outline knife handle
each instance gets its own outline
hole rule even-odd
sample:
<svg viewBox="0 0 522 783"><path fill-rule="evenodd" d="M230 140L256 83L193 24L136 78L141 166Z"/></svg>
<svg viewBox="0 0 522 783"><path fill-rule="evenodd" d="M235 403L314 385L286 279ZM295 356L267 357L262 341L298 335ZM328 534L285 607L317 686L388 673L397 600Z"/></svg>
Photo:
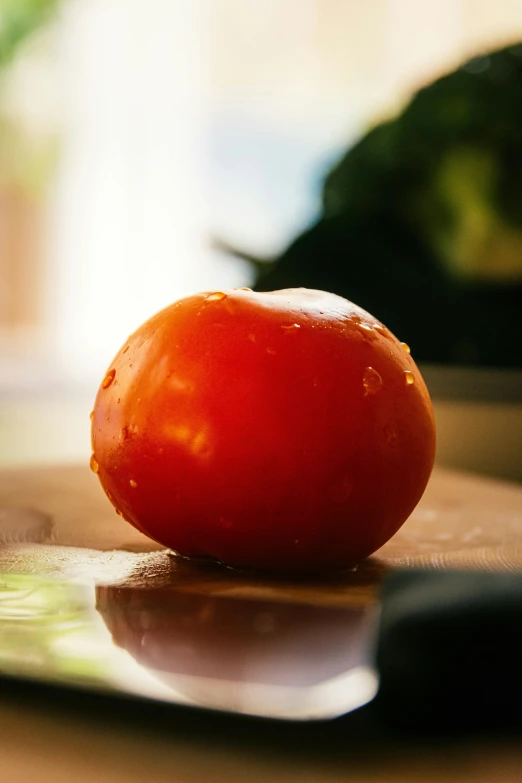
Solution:
<svg viewBox="0 0 522 783"><path fill-rule="evenodd" d="M394 573L385 582L382 594L382 609L376 656L381 683L376 705L387 726L410 730L451 733L481 729L502 730L522 727L522 575L458 572L436 572L409 570Z"/></svg>

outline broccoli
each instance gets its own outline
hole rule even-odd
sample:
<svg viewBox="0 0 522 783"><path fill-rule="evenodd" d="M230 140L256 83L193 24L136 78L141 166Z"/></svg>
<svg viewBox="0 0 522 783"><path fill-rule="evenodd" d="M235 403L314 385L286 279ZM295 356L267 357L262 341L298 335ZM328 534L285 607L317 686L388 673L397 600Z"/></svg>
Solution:
<svg viewBox="0 0 522 783"><path fill-rule="evenodd" d="M522 115L522 45L516 45L476 58L420 91L397 119L378 125L350 149L328 175L324 184L321 219L294 241L276 262L255 265L258 275L256 290L301 286L327 289L353 300L376 315L400 337L412 343L419 361L522 367Z"/></svg>

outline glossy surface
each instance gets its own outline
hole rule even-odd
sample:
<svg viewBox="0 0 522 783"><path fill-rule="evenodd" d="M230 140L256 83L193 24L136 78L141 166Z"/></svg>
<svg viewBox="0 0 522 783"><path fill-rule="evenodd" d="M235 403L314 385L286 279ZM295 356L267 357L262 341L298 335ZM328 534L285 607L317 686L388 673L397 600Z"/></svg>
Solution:
<svg viewBox="0 0 522 783"><path fill-rule="evenodd" d="M334 613L310 611L305 622L299 608L289 620L287 604L363 611L345 614L352 630L375 609L382 578L395 568L413 566L432 569L471 569L506 572L522 571L522 486L436 469L425 494L405 526L379 552L356 569L334 578L280 579L241 574L216 566L212 568L170 556L116 515L100 491L96 476L85 466L17 469L0 472L0 571L4 573L0 631L3 671L22 677L66 678L68 683L98 689L101 673L113 688L180 703L205 703L238 705L237 692L230 680L214 678L211 694L207 688L209 677L195 689L196 664L200 674L211 662L207 647L214 643L222 662L230 655L212 618L220 618L224 629L230 629L231 615L217 600L204 625L206 598L248 599L254 614L280 604L286 624L299 633L290 646L311 653L322 638L328 643L322 652L335 658L335 636L324 632ZM354 684L359 697L371 683L357 664L341 676L342 692L337 675L321 684L318 692L313 684L299 689L297 709L309 713L311 690L316 712L322 708L324 716L353 706ZM249 710L262 705L273 708L274 683L258 684L259 688L247 691ZM235 646L244 632L247 644L238 651L238 660L252 662L252 632L238 630L229 637ZM170 599L183 648L177 650L164 613L166 601ZM179 667L186 644L193 645L194 659L192 673L180 674ZM179 671L156 676L152 661L167 668L169 655ZM80 603L88 626L71 616ZM266 640L263 651L275 655L276 642ZM94 610L94 585L98 586L98 607L104 619ZM299 670L306 664L298 655L292 666ZM67 583L48 589L51 577ZM27 726L20 730L20 743L27 743ZM310 636L301 635L302 625L311 627ZM120 647L110 643L109 626ZM165 651L158 643L162 637L168 645ZM264 667L262 657L256 664L258 671ZM43 731L48 724L42 720L38 730ZM238 602L237 616L245 617ZM296 710L296 702L282 702ZM192 614L192 624L182 607ZM267 628L266 618L257 627ZM343 634L351 633L344 623ZM246 696L240 703L246 709Z"/></svg>
<svg viewBox="0 0 522 783"><path fill-rule="evenodd" d="M346 568L380 548L402 525L421 497L432 469L435 449L434 421L428 393L415 363L398 340L373 317L347 300L322 292L299 289L261 294L242 289L203 293L182 300L156 315L131 336L108 369L97 396L92 423L93 456L102 485L113 504L133 526L168 547L191 556L216 558L234 566L298 571Z"/></svg>
<svg viewBox="0 0 522 783"><path fill-rule="evenodd" d="M134 589L114 587L98 587L96 593L98 610L111 634L112 642L130 654L137 663L175 694L196 705L229 711L289 719L332 718L349 711L369 701L377 692L377 676L373 668L371 641L376 630L378 611L374 608L337 608L175 592L168 589Z"/></svg>
<svg viewBox="0 0 522 783"><path fill-rule="evenodd" d="M182 705L282 719L321 719L337 717L373 699L377 689L377 678L370 659L370 643L377 617L376 610L323 607L181 593L168 588L137 588L100 586L94 591L92 586L25 575L0 574L0 675L147 698Z"/></svg>

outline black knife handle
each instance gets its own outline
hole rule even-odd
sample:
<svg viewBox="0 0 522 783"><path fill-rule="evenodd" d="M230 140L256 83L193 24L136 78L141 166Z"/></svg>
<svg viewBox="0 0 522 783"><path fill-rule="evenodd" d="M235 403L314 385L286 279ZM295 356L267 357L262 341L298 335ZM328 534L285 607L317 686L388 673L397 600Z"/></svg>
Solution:
<svg viewBox="0 0 522 783"><path fill-rule="evenodd" d="M435 572L410 570L393 573L385 582L382 594L382 613L377 645L377 666L382 680L376 706L387 724L401 729L448 733L486 729L522 728L522 575L462 572Z"/></svg>

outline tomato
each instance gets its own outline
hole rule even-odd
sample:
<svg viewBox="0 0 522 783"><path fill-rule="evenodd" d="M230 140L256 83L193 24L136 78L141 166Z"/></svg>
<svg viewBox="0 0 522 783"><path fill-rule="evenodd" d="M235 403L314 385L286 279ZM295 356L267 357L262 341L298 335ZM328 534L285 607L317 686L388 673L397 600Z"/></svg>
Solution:
<svg viewBox="0 0 522 783"><path fill-rule="evenodd" d="M111 364L97 394L92 421L93 468L113 505L133 526L160 543L183 555L215 558L233 566L300 572L347 568L376 551L399 529L421 498L434 464L435 428L429 393L406 345L398 341L377 319L347 300L321 291L294 289L264 293L233 289L220 292L200 293L178 301L148 320L130 337Z"/></svg>

